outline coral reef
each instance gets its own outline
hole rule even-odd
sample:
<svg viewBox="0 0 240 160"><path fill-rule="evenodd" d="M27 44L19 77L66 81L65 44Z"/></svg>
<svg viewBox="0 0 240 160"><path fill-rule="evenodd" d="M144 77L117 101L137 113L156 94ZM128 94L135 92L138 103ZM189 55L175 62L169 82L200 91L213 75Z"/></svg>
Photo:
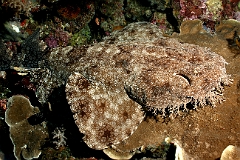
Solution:
<svg viewBox="0 0 240 160"><path fill-rule="evenodd" d="M0 38L0 58L1 56L0 65L0 70L2 71L6 69L10 68L11 56L7 54L6 49L6 47Z"/></svg>
<svg viewBox="0 0 240 160"><path fill-rule="evenodd" d="M167 159L167 152L168 152L170 147L170 143L162 142L163 143L157 146L153 146L153 145L148 146L143 149L142 153L145 153L147 156L148 154L152 155L153 158L160 158Z"/></svg>
<svg viewBox="0 0 240 160"><path fill-rule="evenodd" d="M240 25L239 21L238 21L231 19L229 20L225 20L221 21L219 25L216 26L216 32L217 34L221 34L225 39L234 39L234 35L235 31L237 35L240 35L240 31L239 29Z"/></svg>
<svg viewBox="0 0 240 160"><path fill-rule="evenodd" d="M44 160L62 159L73 160L77 160L77 158L73 157L71 154L71 150L69 148L65 147L61 147L58 149L56 149L48 147L49 148L44 148L41 155L39 159Z"/></svg>
<svg viewBox="0 0 240 160"><path fill-rule="evenodd" d="M162 157L160 144L165 137L173 138L177 141L172 141L180 150L179 154L185 153L197 157L210 157L219 158L223 149L230 144L239 147L238 128L238 111L240 99L238 95L240 86L238 74L239 70L240 26L240 0L147 0L143 1L131 0L89 0L85 1L65 0L0 0L0 7L0 28L0 120L4 120L7 104L7 99L13 95L23 95L28 98L32 106L38 107L41 112L37 111L26 121L20 123L22 127L15 129L22 135L28 128L35 133L42 122L49 127L45 130L52 134L55 130L55 136L51 137L44 146L40 145L47 155L38 159L74 159L74 157L92 157L101 158L105 156L102 149L110 154L131 157L139 147L143 148L147 146L145 152L154 151L152 157ZM0 124L0 131L8 136L9 142L0 141L0 156L2 151L6 157L12 153L13 147L9 147L5 150L3 146L12 144L9 136L9 128ZM234 78L232 90L225 89L223 98L223 86L230 84L229 75ZM27 156L31 154L26 152L29 148L22 145L21 155ZM128 24L137 21L144 21L152 23L136 23L123 28ZM206 107L202 109L198 106L204 105L221 106L219 107ZM141 154L134 154L139 159L149 156ZM61 126L65 128L64 134L56 129ZM77 84L86 88L85 84L89 84L86 89L80 90ZM118 143L125 144L122 148L117 147ZM179 24L181 24L181 33L179 34ZM226 65L227 73L225 67L226 61L231 65ZM175 114L185 115L175 117ZM158 121L152 123L153 118ZM224 105L218 104L221 100ZM102 155L96 156L100 151ZM79 147L75 148L76 142ZM236 20L226 20L230 18ZM221 144L218 139L222 140Z"/></svg>
<svg viewBox="0 0 240 160"><path fill-rule="evenodd" d="M126 4L124 9L125 13L124 15L128 21L132 22L141 21L146 21L152 17L153 12L158 11L163 11L165 8L165 4L166 4L164 0L150 0L147 2L142 2L135 0L128 0Z"/></svg>
<svg viewBox="0 0 240 160"><path fill-rule="evenodd" d="M215 27L215 25L219 23L221 20L234 19L239 19L239 10L237 6L238 5L238 1L218 0L197 0L193 1L185 0L174 0L174 2L172 6L175 10L176 15L184 21L185 20L190 20L199 19L203 21L206 28L204 28L210 31L210 32L214 31Z"/></svg>
<svg viewBox="0 0 240 160"><path fill-rule="evenodd" d="M19 0L2 0L3 6L8 7L6 8L10 8L15 12L16 16L18 14L22 14L29 15L30 13L30 9L31 11L32 4L30 0L23 0L25 1Z"/></svg>
<svg viewBox="0 0 240 160"><path fill-rule="evenodd" d="M113 159L123 159L127 160L132 158L134 154L134 152L126 153L119 152L115 150L112 148L107 148L102 151L110 158Z"/></svg>
<svg viewBox="0 0 240 160"><path fill-rule="evenodd" d="M180 0L180 4L181 10L179 12L181 17L183 17L186 21L186 19L193 20L201 17L205 13L207 8L205 2L201 0L192 1L188 0Z"/></svg>
<svg viewBox="0 0 240 160"><path fill-rule="evenodd" d="M75 5L76 6L72 5L68 4L70 5L59 7L58 11L57 9L58 12L63 18L73 20L71 19L75 19L80 15L81 11L81 8L79 6Z"/></svg>
<svg viewBox="0 0 240 160"><path fill-rule="evenodd" d="M8 98L8 102L7 106L8 108L5 113L5 122L7 123L10 128L10 135L12 142L14 145L14 154L16 158L20 160L22 157L26 159L38 158L41 153L41 149L40 151L41 146L44 142L45 138L49 137L48 136L47 130L44 126L43 124L38 124L33 126L29 124L28 119L29 117L38 112L39 112L38 108L36 107L31 106L30 101L26 98L22 96L18 95L19 96L14 96L9 99Z"/></svg>
<svg viewBox="0 0 240 160"><path fill-rule="evenodd" d="M221 0L208 0L206 3L208 11L209 11L209 18L211 18L213 20L219 20L220 18L220 14L223 9L222 2Z"/></svg>
<svg viewBox="0 0 240 160"><path fill-rule="evenodd" d="M70 36L68 32L63 30L62 28L57 28L46 37L45 40L46 45L50 48L54 48L58 46L63 46L63 47L67 46L68 42L69 42Z"/></svg>
<svg viewBox="0 0 240 160"><path fill-rule="evenodd" d="M222 0L222 5L223 9L221 13L221 17L222 15L223 19L227 20L225 19L231 19L235 18L235 13L240 10L238 9L237 5L239 4L239 1L233 1L229 0L231 1L226 0Z"/></svg>
<svg viewBox="0 0 240 160"><path fill-rule="evenodd" d="M123 8L124 4L123 5L123 0L107 0L107 2L98 1L101 2L97 5L102 7L99 7L99 12L102 13L97 16L102 16L97 18L100 18L100 25L104 30L106 32L112 32L114 29L115 28L119 26L123 26L126 24L125 19L123 12Z"/></svg>
<svg viewBox="0 0 240 160"><path fill-rule="evenodd" d="M158 25L159 27L162 31L164 33L167 28L168 25L169 27L169 24L166 19L166 15L162 13L156 12L154 12L151 22L152 23Z"/></svg>
<svg viewBox="0 0 240 160"><path fill-rule="evenodd" d="M82 28L79 32L76 33L71 37L70 42L71 46L78 46L86 44L90 41L91 37L91 34L90 29L88 25L86 25L86 26Z"/></svg>
<svg viewBox="0 0 240 160"><path fill-rule="evenodd" d="M150 5L150 7L155 8L157 8L155 9L159 11L160 10L162 10L162 11L166 9L166 6L168 2L169 4L169 0L148 0L148 1Z"/></svg>
<svg viewBox="0 0 240 160"><path fill-rule="evenodd" d="M6 111L7 107L6 108L7 102L7 100L5 99L0 99L0 113L2 112L3 110L3 112ZM1 117L1 113L0 115L0 119Z"/></svg>
<svg viewBox="0 0 240 160"><path fill-rule="evenodd" d="M45 42L49 48L54 48L58 46L58 43L55 37L53 36L55 35L50 34L49 36L45 38Z"/></svg>
<svg viewBox="0 0 240 160"><path fill-rule="evenodd" d="M77 1L79 2L73 1L68 1L66 2L62 1L61 0L57 6L58 17L61 19L63 24L68 24L69 26L70 27L66 27L66 30L73 34L77 32L87 25L91 20L93 17L95 13L95 7L93 2L89 1Z"/></svg>
<svg viewBox="0 0 240 160"><path fill-rule="evenodd" d="M239 55L239 50L240 46L239 39L240 32L239 27L240 29L240 25L239 21L231 19L230 20L226 20L219 22L221 23L216 26L216 33L223 36L228 42L228 46L232 53L236 54L235 55L234 57L240 56Z"/></svg>

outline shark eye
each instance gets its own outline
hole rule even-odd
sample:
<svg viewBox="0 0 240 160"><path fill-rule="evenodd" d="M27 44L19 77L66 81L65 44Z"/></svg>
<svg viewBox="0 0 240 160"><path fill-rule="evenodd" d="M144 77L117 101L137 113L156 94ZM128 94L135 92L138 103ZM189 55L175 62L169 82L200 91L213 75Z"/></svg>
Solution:
<svg viewBox="0 0 240 160"><path fill-rule="evenodd" d="M175 74L179 76L180 76L185 79L188 83L190 85L191 85L191 81L189 77L183 74Z"/></svg>

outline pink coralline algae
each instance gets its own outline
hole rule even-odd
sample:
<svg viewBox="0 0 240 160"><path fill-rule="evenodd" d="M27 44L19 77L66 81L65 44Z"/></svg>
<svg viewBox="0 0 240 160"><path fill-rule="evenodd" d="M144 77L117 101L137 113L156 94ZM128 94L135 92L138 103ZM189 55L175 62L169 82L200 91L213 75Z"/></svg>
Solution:
<svg viewBox="0 0 240 160"><path fill-rule="evenodd" d="M199 18L204 14L205 14L207 8L205 2L202 0L193 1L189 0L180 0L180 5L181 9L180 12L180 16L184 18L184 19L188 19L191 20Z"/></svg>
<svg viewBox="0 0 240 160"><path fill-rule="evenodd" d="M114 32L102 42L93 45L88 47L75 49L67 55L73 57L75 62L71 62L71 67L76 70L69 78L66 85L66 91L67 99L74 114L75 121L80 131L85 134L84 140L91 148L102 149L115 144L125 139L134 132L144 117L142 109L157 111L165 115L167 110L171 113L179 113L179 108L186 108L186 104L191 103L196 107L208 104L214 105L222 99L223 86L227 85L231 82L225 68L226 61L219 55L206 48L191 44L181 43L176 39L167 37L163 37L161 32L157 26L146 22L141 22L131 24L119 31Z"/></svg>
<svg viewBox="0 0 240 160"><path fill-rule="evenodd" d="M58 43L56 38L51 34L46 38L45 37L45 42L49 48L54 48L58 46Z"/></svg>
<svg viewBox="0 0 240 160"><path fill-rule="evenodd" d="M223 5L221 0L193 0L195 1L187 0L179 0L179 2L177 1L179 4L181 9L180 10L180 16L185 20L189 20L200 19L204 21L205 23L209 23L209 21L219 21L221 18L223 9Z"/></svg>
<svg viewBox="0 0 240 160"><path fill-rule="evenodd" d="M63 46L63 47L67 45L69 41L70 36L69 36L68 32L64 31L61 29L56 29L53 33L49 34L45 39L45 42L49 48L55 48L59 46Z"/></svg>
<svg viewBox="0 0 240 160"><path fill-rule="evenodd" d="M239 17L238 13L239 15L238 11L239 13L238 4L240 3L239 0L233 0L227 1L229 0L223 0L222 3L223 7L223 11L221 13L222 17L226 19L235 19L239 21Z"/></svg>

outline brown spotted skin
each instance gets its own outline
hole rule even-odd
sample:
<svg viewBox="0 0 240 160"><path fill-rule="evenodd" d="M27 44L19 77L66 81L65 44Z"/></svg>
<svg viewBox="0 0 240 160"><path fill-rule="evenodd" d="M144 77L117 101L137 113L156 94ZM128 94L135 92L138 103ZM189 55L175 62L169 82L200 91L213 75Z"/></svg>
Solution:
<svg viewBox="0 0 240 160"><path fill-rule="evenodd" d="M191 44L181 43L176 39L173 38L163 37L159 29L153 24L143 22L130 24L122 30L114 32L102 42L93 45L83 49L79 48L72 51L69 55L76 57L75 62L70 65L75 71L69 78L67 82L66 89L67 99L71 107L76 122L81 132L85 134L84 141L92 148L99 149L103 149L112 144L116 144L125 139L136 130L137 126L144 119L144 114L141 110L141 106L150 110L164 112L167 107L170 111L177 114L179 107L184 106L188 103L193 103L197 106L201 106L207 103L214 105L222 99L223 85L228 85L230 82L229 75L226 74L225 61L222 57L206 48Z"/></svg>

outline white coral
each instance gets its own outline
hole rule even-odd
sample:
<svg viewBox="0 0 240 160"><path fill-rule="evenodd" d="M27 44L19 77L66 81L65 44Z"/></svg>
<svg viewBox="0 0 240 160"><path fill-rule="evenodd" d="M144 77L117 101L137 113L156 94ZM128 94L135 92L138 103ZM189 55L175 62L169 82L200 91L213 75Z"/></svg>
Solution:
<svg viewBox="0 0 240 160"><path fill-rule="evenodd" d="M66 139L67 139L64 135L64 133L65 129L63 128L59 128L57 127L54 131L53 133L52 131L53 135L53 139L54 139L56 140L52 142L55 144L56 144L56 148L58 149L59 147L67 145L66 144Z"/></svg>

